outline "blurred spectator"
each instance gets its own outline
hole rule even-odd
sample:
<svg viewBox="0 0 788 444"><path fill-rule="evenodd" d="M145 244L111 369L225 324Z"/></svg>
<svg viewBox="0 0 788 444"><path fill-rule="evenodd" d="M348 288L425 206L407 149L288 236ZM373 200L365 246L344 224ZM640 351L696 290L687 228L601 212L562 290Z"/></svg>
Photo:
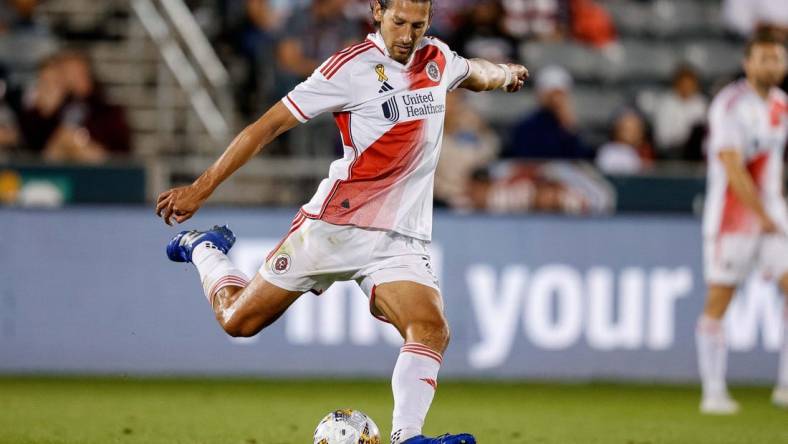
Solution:
<svg viewBox="0 0 788 444"><path fill-rule="evenodd" d="M680 66L673 75L672 89L658 99L654 115L654 130L658 157L672 159L693 159L697 157L692 153L700 153L700 148L703 130L707 106L707 99L701 92L697 75L693 69L688 66Z"/></svg>
<svg viewBox="0 0 788 444"><path fill-rule="evenodd" d="M534 158L593 159L593 151L580 138L577 133L575 111L571 96L573 80L570 75L564 68L556 66L547 66L536 74L536 90L540 106L537 111L515 126L513 130L509 147L505 157Z"/></svg>
<svg viewBox="0 0 788 444"><path fill-rule="evenodd" d="M728 28L743 37L749 37L758 27L767 26L772 28L782 36L782 40L788 37L788 3L784 0L724 0L723 5L723 18Z"/></svg>
<svg viewBox="0 0 788 444"><path fill-rule="evenodd" d="M448 40L455 36L458 28L461 24L463 13L476 4L477 0L433 0L433 8L434 12L430 29L428 33Z"/></svg>
<svg viewBox="0 0 788 444"><path fill-rule="evenodd" d="M570 20L570 0L502 0L505 13L504 24L509 34L519 39L528 38L543 40L554 40L563 38L567 33Z"/></svg>
<svg viewBox="0 0 788 444"><path fill-rule="evenodd" d="M271 61L274 57L276 45L276 35L281 25L282 16L271 7L272 0L244 0L244 12L241 22L230 28L225 39L244 60L241 77L238 81L237 98L242 113L247 116L257 114L262 108L267 106L268 102L266 95L273 87L273 67Z"/></svg>
<svg viewBox="0 0 788 444"><path fill-rule="evenodd" d="M107 102L94 74L90 62L84 54L79 52L66 52L58 57L60 71L68 95L68 99L61 115L61 124L53 136L48 142L43 155L46 160L57 161L70 161L96 163L104 161L111 155L128 155L130 151L130 132L123 109Z"/></svg>
<svg viewBox="0 0 788 444"><path fill-rule="evenodd" d="M36 0L9 0L0 4L0 34L8 32L21 33L49 34L48 28L35 19L35 11L39 2Z"/></svg>
<svg viewBox="0 0 788 444"><path fill-rule="evenodd" d="M475 170L485 167L496 158L499 148L499 140L495 134L482 119L465 101L465 91L459 90L447 95L446 104L445 127L440 159L436 170L435 179L434 195L437 203L456 208L469 208L471 204L468 195L468 188L471 177Z"/></svg>
<svg viewBox="0 0 788 444"><path fill-rule="evenodd" d="M347 0L313 0L311 5L294 11L284 26L282 38L278 45L277 54L280 70L286 75L291 77L289 85L284 85L285 89L309 76L323 61L342 48L358 41L363 37L363 30L359 23L347 19L344 14L344 9L347 4Z"/></svg>
<svg viewBox="0 0 788 444"><path fill-rule="evenodd" d="M612 132L612 140L601 147L598 152L596 160L597 165L604 173L621 174L632 174L640 172L651 163L653 156L652 150L647 138L645 121L639 113L632 109L626 109L618 114L614 120Z"/></svg>
<svg viewBox="0 0 788 444"><path fill-rule="evenodd" d="M40 65L35 82L31 85L25 93L20 106L19 121L25 147L38 155L44 150L48 142L60 124L62 110L68 94L57 58L53 57L46 60Z"/></svg>
<svg viewBox="0 0 788 444"><path fill-rule="evenodd" d="M607 213L613 210L615 198L612 191L606 181L592 168L577 164L560 161L538 162L506 161L498 164L489 170L489 174L477 174L473 179L470 196L473 208L501 213L529 212L588 213Z"/></svg>
<svg viewBox="0 0 788 444"><path fill-rule="evenodd" d="M27 147L34 153L40 153L47 161L68 161L96 163L106 160L110 154L128 154L130 150L130 133L123 109L108 103L105 99L85 55L77 52L67 52L47 60L39 70L37 81L26 95L20 118L20 123Z"/></svg>
<svg viewBox="0 0 788 444"><path fill-rule="evenodd" d="M470 58L483 58L498 63L510 62L517 59L517 49L518 41L508 34L503 25L503 8L500 0L481 0L467 10L463 17L462 24L455 34L455 38L451 46L464 56Z"/></svg>
<svg viewBox="0 0 788 444"><path fill-rule="evenodd" d="M6 96L7 89L5 80L0 76L0 161L7 157L12 150L16 148L19 142L19 133L16 119L10 107L7 103Z"/></svg>
<svg viewBox="0 0 788 444"><path fill-rule="evenodd" d="M616 31L613 21L611 17L604 7L591 0L571 0L571 22L572 36L577 40L595 47L602 48L616 41Z"/></svg>
<svg viewBox="0 0 788 444"><path fill-rule="evenodd" d="M35 11L39 2L35 0L11 0L0 3L0 66L8 69L9 75L9 83L15 86L30 83L39 64L57 50L57 41L50 32L48 27L36 19Z"/></svg>

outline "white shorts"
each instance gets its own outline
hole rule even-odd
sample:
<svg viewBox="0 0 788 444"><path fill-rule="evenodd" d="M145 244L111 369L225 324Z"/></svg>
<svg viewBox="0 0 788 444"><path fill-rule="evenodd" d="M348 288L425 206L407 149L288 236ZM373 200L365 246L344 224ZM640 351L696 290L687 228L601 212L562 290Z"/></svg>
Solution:
<svg viewBox="0 0 788 444"><path fill-rule="evenodd" d="M439 291L439 285L431 263L431 258L425 241L388 231L330 224L319 220L306 218L300 211L285 238L269 255L259 272L264 279L281 288L292 291L321 293L337 281L356 281L370 299L370 306L374 308L374 290L377 285L395 281L410 281L431 287ZM373 310L375 316L383 319L377 311Z"/></svg>
<svg viewBox="0 0 788 444"><path fill-rule="evenodd" d="M781 235L741 235L730 234L704 238L704 272L706 283L713 284L735 286L743 282L752 271L757 268L768 278L779 278L788 271L788 237Z"/></svg>

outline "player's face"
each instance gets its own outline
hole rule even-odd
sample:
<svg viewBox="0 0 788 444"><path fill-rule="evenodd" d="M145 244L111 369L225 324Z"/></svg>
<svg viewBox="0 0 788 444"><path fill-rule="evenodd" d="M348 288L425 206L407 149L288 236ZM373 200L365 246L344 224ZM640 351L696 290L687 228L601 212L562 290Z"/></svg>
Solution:
<svg viewBox="0 0 788 444"><path fill-rule="evenodd" d="M401 63L406 63L416 47L426 33L430 23L430 1L417 2L408 0L394 0L386 10L381 10L379 5L375 3L374 16L375 20L380 23L380 31L390 55L393 59Z"/></svg>
<svg viewBox="0 0 788 444"><path fill-rule="evenodd" d="M771 87L780 84L785 76L788 65L785 46L778 44L756 44L751 49L750 55L745 59L744 66L747 76L765 87Z"/></svg>

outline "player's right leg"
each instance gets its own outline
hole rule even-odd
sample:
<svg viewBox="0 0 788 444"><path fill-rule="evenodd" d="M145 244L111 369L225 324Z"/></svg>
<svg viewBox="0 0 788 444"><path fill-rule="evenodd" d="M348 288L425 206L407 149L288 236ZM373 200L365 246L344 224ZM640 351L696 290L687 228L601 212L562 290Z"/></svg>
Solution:
<svg viewBox="0 0 788 444"><path fill-rule="evenodd" d="M777 383L772 394L772 401L775 406L788 409L788 238L784 235L771 235L764 238L761 250L761 264L767 274L778 278L778 285L783 297L783 311L782 315L783 325L783 339L780 351Z"/></svg>
<svg viewBox="0 0 788 444"><path fill-rule="evenodd" d="M698 362L702 385L702 398L700 409L702 413L713 414L732 414L738 411L738 404L731 399L727 389L725 377L727 362L727 348L722 319L727 308L735 292L736 287L721 285L709 284L704 310L698 320L696 328L696 342Z"/></svg>
<svg viewBox="0 0 788 444"><path fill-rule="evenodd" d="M733 414L739 410L739 406L729 395L725 378L728 354L723 323L723 317L735 293L736 288L748 274L753 265L758 242L758 237L746 235L725 235L704 239L704 274L708 289L704 309L697 321L696 334L696 345L698 364L702 385L702 398L700 409L702 413L713 414Z"/></svg>
<svg viewBox="0 0 788 444"><path fill-rule="evenodd" d="M177 262L192 262L200 275L206 297L213 308L217 320L225 331L232 336L252 336L275 321L303 292L285 290L267 281L259 274L249 283L246 278L235 266L226 255L235 242L235 237L226 226L204 231L184 231L175 236L167 246L167 254L170 259Z"/></svg>
<svg viewBox="0 0 788 444"><path fill-rule="evenodd" d="M430 278L418 278L428 273L413 270L425 266L416 259L408 271L399 271L405 278L414 277L423 283L405 280L385 282L377 285L373 289L372 303L397 329L405 341L392 374L392 388L394 399L394 405L391 444L476 444L475 438L469 434L447 434L433 438L422 435L422 428L438 385L437 380L443 354L449 342L449 327L443 312L443 301L437 288L428 285ZM383 269L380 274L387 273Z"/></svg>

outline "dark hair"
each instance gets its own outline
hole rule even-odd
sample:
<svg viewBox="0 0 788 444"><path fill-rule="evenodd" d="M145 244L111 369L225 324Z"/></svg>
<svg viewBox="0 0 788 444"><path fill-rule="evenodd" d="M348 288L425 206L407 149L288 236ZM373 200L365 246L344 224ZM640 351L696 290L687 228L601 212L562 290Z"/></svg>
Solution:
<svg viewBox="0 0 788 444"><path fill-rule="evenodd" d="M688 77L698 80L698 75L696 71L692 65L688 63L684 62L676 66L672 75L672 82L674 83L683 78Z"/></svg>
<svg viewBox="0 0 788 444"><path fill-rule="evenodd" d="M389 8L391 4L394 0L370 0L370 7L373 12L374 10L374 5L377 4L380 6L382 11L384 11ZM434 4L433 0L406 0L419 3L430 2L430 17L432 17ZM375 21L373 20L374 24L376 28L380 28L380 22Z"/></svg>
<svg viewBox="0 0 788 444"><path fill-rule="evenodd" d="M771 27L764 27L755 31L755 32L746 44L745 51L745 57L749 57L754 46L763 44L770 45L784 45L784 42L778 38L777 34Z"/></svg>

